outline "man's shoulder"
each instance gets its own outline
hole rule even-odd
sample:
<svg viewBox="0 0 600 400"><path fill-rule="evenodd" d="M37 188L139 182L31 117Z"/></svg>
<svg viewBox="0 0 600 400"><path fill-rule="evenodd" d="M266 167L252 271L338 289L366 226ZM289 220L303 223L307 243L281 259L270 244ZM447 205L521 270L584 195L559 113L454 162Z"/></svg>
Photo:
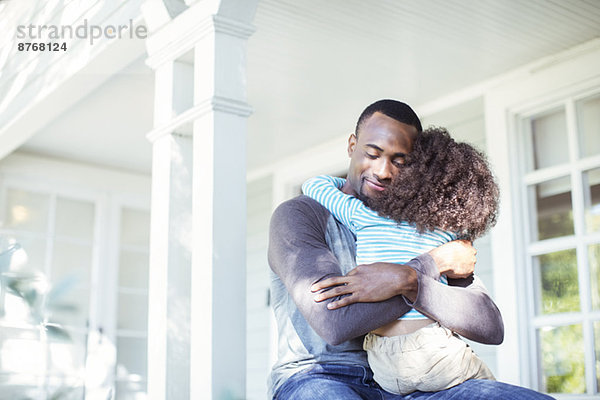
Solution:
<svg viewBox="0 0 600 400"><path fill-rule="evenodd" d="M301 195L285 201L278 206L272 216L279 218L306 218L326 221L330 214L328 210L316 201L305 195Z"/></svg>

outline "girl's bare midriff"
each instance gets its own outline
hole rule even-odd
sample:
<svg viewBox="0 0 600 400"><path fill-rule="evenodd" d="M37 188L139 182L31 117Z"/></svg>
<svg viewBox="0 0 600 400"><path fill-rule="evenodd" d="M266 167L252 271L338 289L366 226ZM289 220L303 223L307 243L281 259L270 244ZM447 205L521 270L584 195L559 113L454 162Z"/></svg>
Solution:
<svg viewBox="0 0 600 400"><path fill-rule="evenodd" d="M371 332L379 336L385 336L389 337L394 336L404 335L412 333L422 328L435 322L434 320L427 318L429 319L409 320L400 320L394 321L377 329Z"/></svg>

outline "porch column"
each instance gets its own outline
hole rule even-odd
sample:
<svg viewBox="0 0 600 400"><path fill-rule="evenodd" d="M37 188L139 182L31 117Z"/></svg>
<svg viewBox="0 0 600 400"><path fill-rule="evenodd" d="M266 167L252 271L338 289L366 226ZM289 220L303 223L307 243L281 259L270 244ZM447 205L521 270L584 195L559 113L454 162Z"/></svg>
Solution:
<svg viewBox="0 0 600 400"><path fill-rule="evenodd" d="M228 16L219 15L218 8L209 7L220 2L201 1L192 4L174 19L161 25L147 40L148 64L156 73L155 128L147 135L154 145L152 206L148 370L148 391L150 399L240 399L245 397L246 355L246 270L245 249L246 227L246 121L251 111L245 100L246 41L253 31L251 26Z"/></svg>
<svg viewBox="0 0 600 400"><path fill-rule="evenodd" d="M190 373L189 369L190 335L190 284L192 249L192 138L176 129L151 133L147 135L153 146L151 221L150 250L148 340L148 391L150 399L189 399ZM155 125L161 126L170 121L173 110L182 106L183 100L176 95L176 87L186 81L186 75L175 73L183 67L177 61L167 61L155 69Z"/></svg>
<svg viewBox="0 0 600 400"><path fill-rule="evenodd" d="M246 355L246 256L245 252L246 234L246 120L251 111L245 100L245 43L253 29L217 15L210 19L211 29L195 46L194 97L202 115L195 119L193 128L194 158L193 212L194 242L192 281L192 351L191 366L192 376L200 381L192 386L191 398L233 399L245 398Z"/></svg>

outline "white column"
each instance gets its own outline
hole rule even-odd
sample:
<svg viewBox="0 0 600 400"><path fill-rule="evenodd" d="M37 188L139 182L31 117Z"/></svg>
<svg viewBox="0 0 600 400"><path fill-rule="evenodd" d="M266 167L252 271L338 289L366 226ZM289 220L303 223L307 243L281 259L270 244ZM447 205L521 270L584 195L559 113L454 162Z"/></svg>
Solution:
<svg viewBox="0 0 600 400"><path fill-rule="evenodd" d="M245 397L246 354L246 266L245 251L246 229L246 120L251 111L245 102L245 47L250 28L216 17L212 21L214 29L195 46L195 97L197 106L205 110L204 114L194 122L193 130L194 146L194 246L192 280L192 377L191 398L238 399Z"/></svg>
<svg viewBox="0 0 600 400"><path fill-rule="evenodd" d="M236 20L212 14L214 9L199 1L150 36L147 45L149 54L148 63L156 72L155 128L148 135L154 146L153 172L148 360L148 390L150 399L240 399L245 397L246 353L246 268L245 251L246 229L246 121L251 111L245 100L246 42L254 28ZM193 87L193 102L189 92Z"/></svg>
<svg viewBox="0 0 600 400"><path fill-rule="evenodd" d="M151 218L148 347L148 392L151 399L189 399L190 303L190 287L192 243L192 142L191 137L168 131L157 135L150 135L153 146L152 195ZM167 61L157 68L155 74L155 127L171 122L176 111L186 100L186 96L179 94L177 88L183 85L182 81L189 80L189 75L176 72L187 68L176 61Z"/></svg>
<svg viewBox="0 0 600 400"><path fill-rule="evenodd" d="M189 314L191 251L191 138L175 135L166 135L153 141L153 166L151 220L148 341L148 390L151 399L173 399L188 398L189 372Z"/></svg>

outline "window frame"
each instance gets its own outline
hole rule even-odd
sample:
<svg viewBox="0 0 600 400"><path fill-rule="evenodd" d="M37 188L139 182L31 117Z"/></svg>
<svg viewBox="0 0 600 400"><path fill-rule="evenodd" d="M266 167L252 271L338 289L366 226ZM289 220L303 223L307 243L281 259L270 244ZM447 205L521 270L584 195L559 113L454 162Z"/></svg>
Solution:
<svg viewBox="0 0 600 400"><path fill-rule="evenodd" d="M541 355L538 342L538 329L544 326L565 326L575 324L581 324L583 332L584 357L585 373L584 378L587 395L598 395L596 377L593 323L600 318L600 310L594 311L591 306L590 280L590 272L588 260L588 246L600 243L600 232L586 234L585 221L585 197L583 183L583 174L591 169L600 168L600 154L581 158L579 140L577 102L600 95L600 89L594 89L569 96L559 101L550 102L515 114L518 128L516 141L520 144L519 165L515 179L519 186L518 194L523 218L519 218L514 227L523 232L524 240L521 258L524 271L525 289L521 296L527 299L526 309L528 354L530 369L530 381L539 389L543 372L540 362ZM580 311L567 313L547 314L536 315L535 300L534 257L540 255L568 249L576 250L580 306ZM532 185L567 176L570 181L571 201L573 217L573 234L549 239L533 239L532 235L533 219L537 211L532 207L529 192ZM567 163L535 170L532 168L533 150L531 142L531 120L557 109L565 109L566 130L569 147Z"/></svg>

